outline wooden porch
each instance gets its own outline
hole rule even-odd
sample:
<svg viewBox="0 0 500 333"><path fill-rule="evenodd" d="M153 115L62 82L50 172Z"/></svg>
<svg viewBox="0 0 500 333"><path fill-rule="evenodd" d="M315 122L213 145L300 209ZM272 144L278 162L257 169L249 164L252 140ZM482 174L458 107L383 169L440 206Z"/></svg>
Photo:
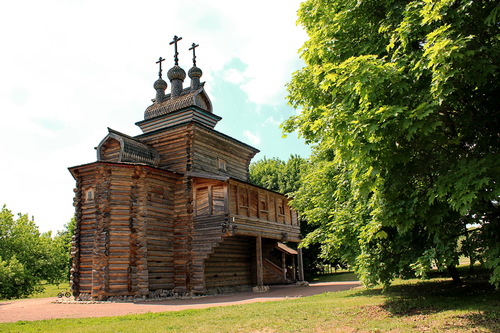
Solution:
<svg viewBox="0 0 500 333"><path fill-rule="evenodd" d="M296 211L290 208L286 197L278 193L232 179L218 179L198 178L193 179L194 211L194 231L193 248L197 253L198 263L207 288L231 284L246 284L257 286L256 291L266 291L265 284L283 284L303 280L303 272L300 248L296 250L282 243L300 243L300 228Z"/></svg>

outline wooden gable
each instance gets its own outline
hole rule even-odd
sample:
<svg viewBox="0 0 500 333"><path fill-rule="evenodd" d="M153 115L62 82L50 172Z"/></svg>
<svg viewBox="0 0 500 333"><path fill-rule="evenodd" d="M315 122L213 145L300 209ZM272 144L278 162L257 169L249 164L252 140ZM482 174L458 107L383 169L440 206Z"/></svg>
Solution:
<svg viewBox="0 0 500 333"><path fill-rule="evenodd" d="M160 157L155 149L141 142L136 139L108 128L109 133L100 143L96 148L98 161L115 162L143 163L148 165L157 166L160 161Z"/></svg>

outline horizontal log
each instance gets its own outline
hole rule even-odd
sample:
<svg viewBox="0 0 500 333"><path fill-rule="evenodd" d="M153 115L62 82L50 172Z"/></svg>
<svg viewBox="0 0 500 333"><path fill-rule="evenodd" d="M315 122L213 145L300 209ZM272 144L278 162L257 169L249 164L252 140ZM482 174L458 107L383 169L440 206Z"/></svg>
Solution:
<svg viewBox="0 0 500 333"><path fill-rule="evenodd" d="M167 283L159 281L157 282L162 282L160 283L155 283L156 281L150 281L149 284L149 289L150 291L161 290L159 289L166 290L170 290L174 289L175 285L173 282Z"/></svg>

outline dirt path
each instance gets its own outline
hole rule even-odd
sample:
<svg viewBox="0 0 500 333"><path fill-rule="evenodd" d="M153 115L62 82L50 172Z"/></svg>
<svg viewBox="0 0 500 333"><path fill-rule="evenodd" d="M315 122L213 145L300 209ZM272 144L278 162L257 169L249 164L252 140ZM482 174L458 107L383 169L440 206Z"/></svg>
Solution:
<svg viewBox="0 0 500 333"><path fill-rule="evenodd" d="M360 286L359 282L329 282L325 283L315 283L307 287L285 286L271 286L269 293L261 293L245 292L192 299L174 299L133 303L110 303L86 304L64 303L54 303L58 298L48 298L8 301L0 302L0 322L32 321L37 320L60 318L72 318L116 316L154 312L177 311L188 309L199 309L211 307L281 300L283 299L309 296L327 292L332 292L351 289Z"/></svg>

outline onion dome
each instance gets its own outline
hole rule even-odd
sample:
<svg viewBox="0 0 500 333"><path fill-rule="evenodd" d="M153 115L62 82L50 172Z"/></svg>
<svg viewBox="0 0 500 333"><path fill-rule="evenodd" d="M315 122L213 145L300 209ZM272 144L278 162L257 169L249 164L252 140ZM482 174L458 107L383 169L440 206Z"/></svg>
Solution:
<svg viewBox="0 0 500 333"><path fill-rule="evenodd" d="M194 77L200 78L201 77L203 73L201 69L195 66L194 66L188 70L188 76L192 79Z"/></svg>
<svg viewBox="0 0 500 333"><path fill-rule="evenodd" d="M188 72L188 74L191 79L191 87L190 87L192 91L198 89L200 86L200 77L203 75L202 70L194 65Z"/></svg>
<svg viewBox="0 0 500 333"><path fill-rule="evenodd" d="M167 87L167 83L161 78L154 82L154 88L156 91L156 98L154 101L157 103L161 103L165 98L165 91Z"/></svg>
<svg viewBox="0 0 500 333"><path fill-rule="evenodd" d="M157 90L159 89L166 90L167 86L167 82L162 79L158 79L158 80L154 82L154 89Z"/></svg>
<svg viewBox="0 0 500 333"><path fill-rule="evenodd" d="M177 80L175 79L179 80L184 81L185 77L186 79L186 74L184 70L180 67L177 65L175 65L168 71L167 76L170 81Z"/></svg>

